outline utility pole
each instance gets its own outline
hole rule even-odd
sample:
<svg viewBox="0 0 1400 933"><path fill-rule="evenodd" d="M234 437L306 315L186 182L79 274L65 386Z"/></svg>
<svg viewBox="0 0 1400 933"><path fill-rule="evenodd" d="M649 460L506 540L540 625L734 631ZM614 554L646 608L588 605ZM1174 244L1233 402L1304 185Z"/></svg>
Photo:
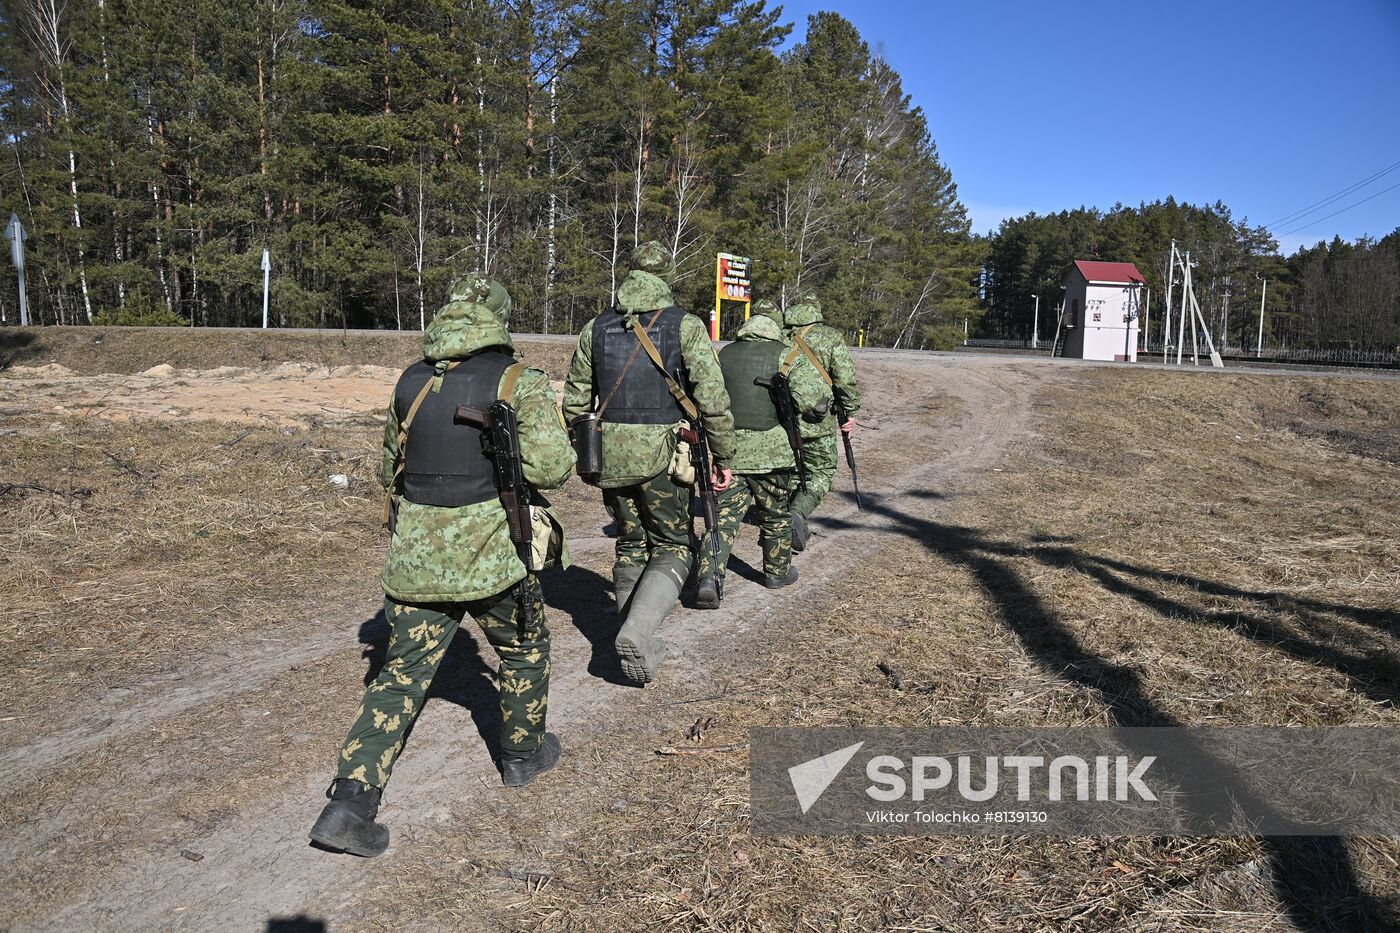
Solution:
<svg viewBox="0 0 1400 933"><path fill-rule="evenodd" d="M1035 301L1034 312L1034 319L1032 336L1031 341L1031 349L1038 349L1038 319L1039 295L1032 295Z"/></svg>
<svg viewBox="0 0 1400 933"><path fill-rule="evenodd" d="M1144 283L1143 289L1146 293L1142 327L1141 328L1141 344L1142 352L1146 352L1148 348L1150 339L1149 329L1150 325L1150 303L1151 291L1149 287Z"/></svg>
<svg viewBox="0 0 1400 933"><path fill-rule="evenodd" d="M1262 344L1264 328L1265 304L1267 289L1267 278L1264 276L1261 292L1261 297L1259 323L1256 353L1256 357L1262 357Z"/></svg>
<svg viewBox="0 0 1400 933"><path fill-rule="evenodd" d="M263 274L263 304L262 329L268 329L269 295L270 269L271 268L269 251L265 248L262 252L261 267Z"/></svg>
<svg viewBox="0 0 1400 933"><path fill-rule="evenodd" d="M1172 328L1171 324L1172 302L1176 264L1176 252L1175 241L1172 239L1170 250L1167 273L1167 285L1165 311L1163 330L1163 364L1168 363L1168 353L1172 340Z"/></svg>
<svg viewBox="0 0 1400 933"><path fill-rule="evenodd" d="M11 241L11 259L16 271L18 282L19 324L26 327L29 323L24 264L24 242L27 238L27 234L17 215L12 213L4 235Z"/></svg>
<svg viewBox="0 0 1400 933"><path fill-rule="evenodd" d="M1223 320L1221 344L1221 348L1222 352L1228 352L1228 344L1229 334L1228 330L1229 310L1229 304L1231 293L1232 276L1227 275L1225 278L1225 285L1223 307Z"/></svg>

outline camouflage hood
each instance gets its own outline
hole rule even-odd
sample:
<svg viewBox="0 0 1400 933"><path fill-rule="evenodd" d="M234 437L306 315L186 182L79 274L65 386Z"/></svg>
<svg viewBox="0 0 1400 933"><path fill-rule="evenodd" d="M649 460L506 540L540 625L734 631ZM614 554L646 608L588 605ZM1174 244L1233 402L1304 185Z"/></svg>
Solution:
<svg viewBox="0 0 1400 933"><path fill-rule="evenodd" d="M793 304L787 308L784 315L784 322L789 328L805 326L809 324L819 323L823 320L820 308L816 303L804 303Z"/></svg>
<svg viewBox="0 0 1400 933"><path fill-rule="evenodd" d="M670 287L661 279L651 273L639 270L632 270L618 289L617 300L619 308L625 313L636 314L670 307L673 303Z"/></svg>
<svg viewBox="0 0 1400 933"><path fill-rule="evenodd" d="M735 340L761 340L784 341L785 335L779 324L765 314L752 317L735 332Z"/></svg>
<svg viewBox="0 0 1400 933"><path fill-rule="evenodd" d="M427 361L460 360L486 347L499 346L514 349L509 333L498 317L486 305L465 301L452 301L442 307L433 318L424 335L423 356Z"/></svg>

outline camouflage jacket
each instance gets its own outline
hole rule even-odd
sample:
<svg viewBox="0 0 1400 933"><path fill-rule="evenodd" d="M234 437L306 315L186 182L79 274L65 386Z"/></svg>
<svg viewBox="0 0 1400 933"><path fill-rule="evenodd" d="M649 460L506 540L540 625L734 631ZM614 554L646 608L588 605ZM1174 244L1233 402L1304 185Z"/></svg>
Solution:
<svg viewBox="0 0 1400 933"><path fill-rule="evenodd" d="M730 402L712 343L704 323L697 316L687 314L682 324L680 336L682 356L691 382L690 393L702 417L715 463L726 467L734 457L735 441ZM666 469L675 449L676 438L675 425L624 424L604 422L602 430L603 462L599 485L603 488L616 488L644 482ZM594 381L591 320L581 331L565 382L563 405L564 418L569 421L595 409L597 390ZM672 306L670 287L651 273L633 270L618 290L618 308L611 312L634 316ZM654 364L642 353L634 365L649 366Z"/></svg>
<svg viewBox="0 0 1400 933"><path fill-rule="evenodd" d="M452 602L486 598L506 590L526 575L509 535L506 514L498 500L494 499L461 507L437 507L400 500L396 525L382 578L383 590L392 598L409 603ZM524 370L510 399L517 412L525 479L538 489L556 489L566 481L576 458L560 419L547 374L532 368ZM455 300L440 310L425 333L424 358L442 368L479 350L494 346L513 349L508 331L486 306ZM399 419L391 398L385 425L381 482L387 487L392 483L398 452ZM568 566L567 550L560 559Z"/></svg>
<svg viewBox="0 0 1400 933"><path fill-rule="evenodd" d="M733 472L740 474L752 474L795 468L795 457L784 428L780 425L765 431L736 430L737 450L732 465ZM799 413L808 414L823 408L823 403L829 404L833 394L811 364L803 355L794 364L789 372L790 388ZM735 333L735 341L766 341L773 345L775 371L791 346L778 323L766 316L754 316Z"/></svg>
<svg viewBox="0 0 1400 933"><path fill-rule="evenodd" d="M791 340L811 324L803 339L820 361L832 381L832 390L845 406L848 413L854 415L860 408L861 403L853 360L840 332L822 323L820 310L809 304L795 304L786 310L784 320ZM835 415L829 415L816 424L804 424L803 436L815 438L833 433L836 429Z"/></svg>

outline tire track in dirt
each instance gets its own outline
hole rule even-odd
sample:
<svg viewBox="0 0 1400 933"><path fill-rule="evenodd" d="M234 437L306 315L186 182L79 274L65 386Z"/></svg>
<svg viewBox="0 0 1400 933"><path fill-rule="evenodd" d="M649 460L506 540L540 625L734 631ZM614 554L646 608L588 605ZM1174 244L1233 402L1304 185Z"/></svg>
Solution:
<svg viewBox="0 0 1400 933"><path fill-rule="evenodd" d="M396 871L395 856L447 829L453 821L449 806L467 795L474 807L530 808L533 793L506 794L466 709L434 702L398 767L383 817L394 829L394 849L374 861L329 856L305 845L327 776L322 769L269 782L268 796L189 841L202 857L197 863L174 854L140 851L95 879L77 896L25 916L16 929L120 928L259 929L269 917L307 914L334 920L348 918L352 891ZM976 474L992 466L1027 430L1032 390L1047 370L995 360L936 358L916 363L883 359L869 367L869 409L880 412L879 430L862 434L858 450L919 459L919 463L884 480L889 491L864 490L886 508L923 516L943 508L924 491L967 488ZM724 650L735 633L747 632L772 615L808 612L834 597L846 583L844 568L893 542L890 519L829 505L802 563L803 585L781 592L736 584L719 612L676 611L667 623L667 640L681 657L667 664L665 676L673 685L700 686L736 660ZM261 639L203 663L191 682L130 704L103 726L90 718L26 748L34 763L52 767L105 743L118 743L160 717L265 687L295 663L346 651L348 626L339 622L290 646ZM579 631L561 623L556 609L552 725L577 749L581 738L606 727L609 709L647 696L588 674L591 646ZM606 538L574 542L576 564L606 579L612 561ZM62 818L20 842L27 851L62 843ZM926 410L933 391L955 399L961 410L957 425L944 424L944 412ZM837 490L849 488L843 467ZM140 777L158 783L160 773ZM153 811L153 825L165 817Z"/></svg>

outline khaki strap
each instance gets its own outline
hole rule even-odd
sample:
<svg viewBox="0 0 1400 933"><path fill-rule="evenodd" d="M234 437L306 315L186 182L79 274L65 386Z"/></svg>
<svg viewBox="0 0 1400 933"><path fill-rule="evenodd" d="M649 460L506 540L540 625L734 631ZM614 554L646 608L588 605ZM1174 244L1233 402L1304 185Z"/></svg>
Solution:
<svg viewBox="0 0 1400 933"><path fill-rule="evenodd" d="M516 386L526 367L522 362L515 362L505 371L497 399L511 404Z"/></svg>
<svg viewBox="0 0 1400 933"><path fill-rule="evenodd" d="M603 398L596 411L599 421L602 416L620 388L627 374L634 363L641 348L640 341L630 355L617 377L607 396ZM644 326L644 330L649 329L666 309L661 309L656 312L648 323Z"/></svg>
<svg viewBox="0 0 1400 933"><path fill-rule="evenodd" d="M794 345L783 360L780 371L783 375L788 375L799 354L805 354L814 366L820 376L829 387L833 385L832 379L820 361L803 338L814 325L809 325L794 333Z"/></svg>
<svg viewBox="0 0 1400 933"><path fill-rule="evenodd" d="M686 394L673 377L666 371L664 363L657 349L644 328L636 333L641 344L666 381L668 390L692 421L699 421L699 416L698 408Z"/></svg>

